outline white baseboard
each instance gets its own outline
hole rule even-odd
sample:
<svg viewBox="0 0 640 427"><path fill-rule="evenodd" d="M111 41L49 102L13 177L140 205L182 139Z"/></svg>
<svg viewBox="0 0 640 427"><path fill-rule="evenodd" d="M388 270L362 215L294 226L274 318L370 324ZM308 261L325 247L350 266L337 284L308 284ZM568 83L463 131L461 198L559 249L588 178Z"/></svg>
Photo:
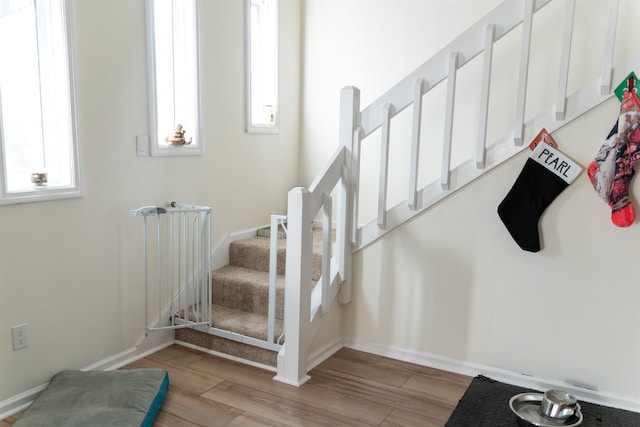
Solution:
<svg viewBox="0 0 640 427"><path fill-rule="evenodd" d="M7 418L27 408L39 393L43 391L49 383L47 383L26 391L1 402L0 403L0 420Z"/></svg>
<svg viewBox="0 0 640 427"><path fill-rule="evenodd" d="M585 388L567 382L540 378L485 365L460 360L440 355L384 345L364 340L347 337L340 337L315 351L307 358L310 371L343 347L349 348L424 366L470 376L482 375L509 384L543 391L552 388L560 388L573 393L579 400L640 413L640 401L613 393ZM168 334L158 334L153 338L144 340L138 345L108 357L86 367L80 370L113 370L131 363L176 343L173 338L167 340ZM26 408L49 383L45 383L0 402L0 421ZM211 354L240 362L271 371L275 371L274 367L244 360L181 342L177 342L181 345Z"/></svg>
<svg viewBox="0 0 640 427"><path fill-rule="evenodd" d="M561 381L540 378L499 368L460 360L440 355L384 345L364 340L347 337L342 338L345 347L407 362L455 373L471 376L482 375L509 384L542 391L557 388L567 391L574 395L577 399L597 404L640 413L640 401L629 397L603 391L591 389Z"/></svg>
<svg viewBox="0 0 640 427"><path fill-rule="evenodd" d="M175 343L173 337L173 333L169 334L164 334L160 332L151 334L140 342L138 346L130 348L108 357L78 370L84 371L95 370L103 370L107 371L117 369L165 348ZM0 421L27 408L44 389L48 386L48 382L0 402Z"/></svg>
<svg viewBox="0 0 640 427"><path fill-rule="evenodd" d="M308 360L308 369L309 371L316 367L325 360L344 347L344 342L342 337L340 337L335 340L315 351L309 355Z"/></svg>
<svg viewBox="0 0 640 427"><path fill-rule="evenodd" d="M113 370L125 365L136 359L137 353L137 347L132 347L130 348L101 360L90 365L80 369L81 371L101 370L99 371Z"/></svg>

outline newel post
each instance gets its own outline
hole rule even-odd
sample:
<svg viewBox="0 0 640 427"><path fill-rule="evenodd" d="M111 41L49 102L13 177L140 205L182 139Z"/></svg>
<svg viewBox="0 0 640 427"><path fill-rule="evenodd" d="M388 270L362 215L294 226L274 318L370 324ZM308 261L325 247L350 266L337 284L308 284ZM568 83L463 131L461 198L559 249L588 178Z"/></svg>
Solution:
<svg viewBox="0 0 640 427"><path fill-rule="evenodd" d="M301 386L310 378L307 374L308 358L308 351L311 343L310 324L311 291L312 275L311 270L312 246L313 240L310 207L310 192L305 188L299 187L291 190L288 194L287 230L284 310L285 314L284 326L285 336L285 342L278 354L277 374L274 380L296 386Z"/></svg>
<svg viewBox="0 0 640 427"><path fill-rule="evenodd" d="M338 295L338 301L342 304L347 304L351 302L352 296L351 272L352 246L356 244L357 232L359 174L360 130L360 92L358 88L350 86L341 89L340 103L339 144L345 147L345 164L343 170L341 190L337 220L342 223L337 228L336 241L344 250L341 269L343 282Z"/></svg>

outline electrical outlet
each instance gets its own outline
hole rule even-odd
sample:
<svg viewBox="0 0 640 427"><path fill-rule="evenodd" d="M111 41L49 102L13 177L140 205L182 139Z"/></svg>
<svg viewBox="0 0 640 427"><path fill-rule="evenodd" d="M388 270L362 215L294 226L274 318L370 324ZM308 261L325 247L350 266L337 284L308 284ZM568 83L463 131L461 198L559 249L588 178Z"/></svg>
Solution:
<svg viewBox="0 0 640 427"><path fill-rule="evenodd" d="M13 349L16 350L29 346L28 329L28 324L24 323L24 324L17 325L12 327L13 339Z"/></svg>

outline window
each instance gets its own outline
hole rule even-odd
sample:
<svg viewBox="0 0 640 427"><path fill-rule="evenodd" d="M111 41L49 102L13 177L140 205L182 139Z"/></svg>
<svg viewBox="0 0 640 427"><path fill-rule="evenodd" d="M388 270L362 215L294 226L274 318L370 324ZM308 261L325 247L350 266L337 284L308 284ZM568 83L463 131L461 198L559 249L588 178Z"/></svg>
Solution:
<svg viewBox="0 0 640 427"><path fill-rule="evenodd" d="M277 0L247 0L247 105L246 111L247 123L246 128L247 132L266 133L277 133L279 129L278 89L278 4Z"/></svg>
<svg viewBox="0 0 640 427"><path fill-rule="evenodd" d="M155 156L188 155L196 155L202 153L202 141L200 136L199 103L199 58L197 14L197 0L147 0L147 34L148 44L150 125L151 141L151 154Z"/></svg>
<svg viewBox="0 0 640 427"><path fill-rule="evenodd" d="M17 203L80 196L78 156L76 138L74 86L72 76L73 65L70 46L70 14L65 0L0 0L0 69L0 140L1 146L0 203Z"/></svg>

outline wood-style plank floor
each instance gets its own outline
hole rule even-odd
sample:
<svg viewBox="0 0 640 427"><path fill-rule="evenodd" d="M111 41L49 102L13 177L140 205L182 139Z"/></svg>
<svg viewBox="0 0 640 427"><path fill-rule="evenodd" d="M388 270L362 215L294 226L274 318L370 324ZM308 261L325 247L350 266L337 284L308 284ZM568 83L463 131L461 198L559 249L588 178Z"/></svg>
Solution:
<svg viewBox="0 0 640 427"><path fill-rule="evenodd" d="M217 357L178 345L174 345L122 368L162 368L169 372L171 386L153 427L212 426L401 426L439 427L444 425L472 378L349 349L342 349L310 372L311 380L299 388L272 381L274 373ZM12 417L0 422L0 427L10 426L16 419Z"/></svg>

